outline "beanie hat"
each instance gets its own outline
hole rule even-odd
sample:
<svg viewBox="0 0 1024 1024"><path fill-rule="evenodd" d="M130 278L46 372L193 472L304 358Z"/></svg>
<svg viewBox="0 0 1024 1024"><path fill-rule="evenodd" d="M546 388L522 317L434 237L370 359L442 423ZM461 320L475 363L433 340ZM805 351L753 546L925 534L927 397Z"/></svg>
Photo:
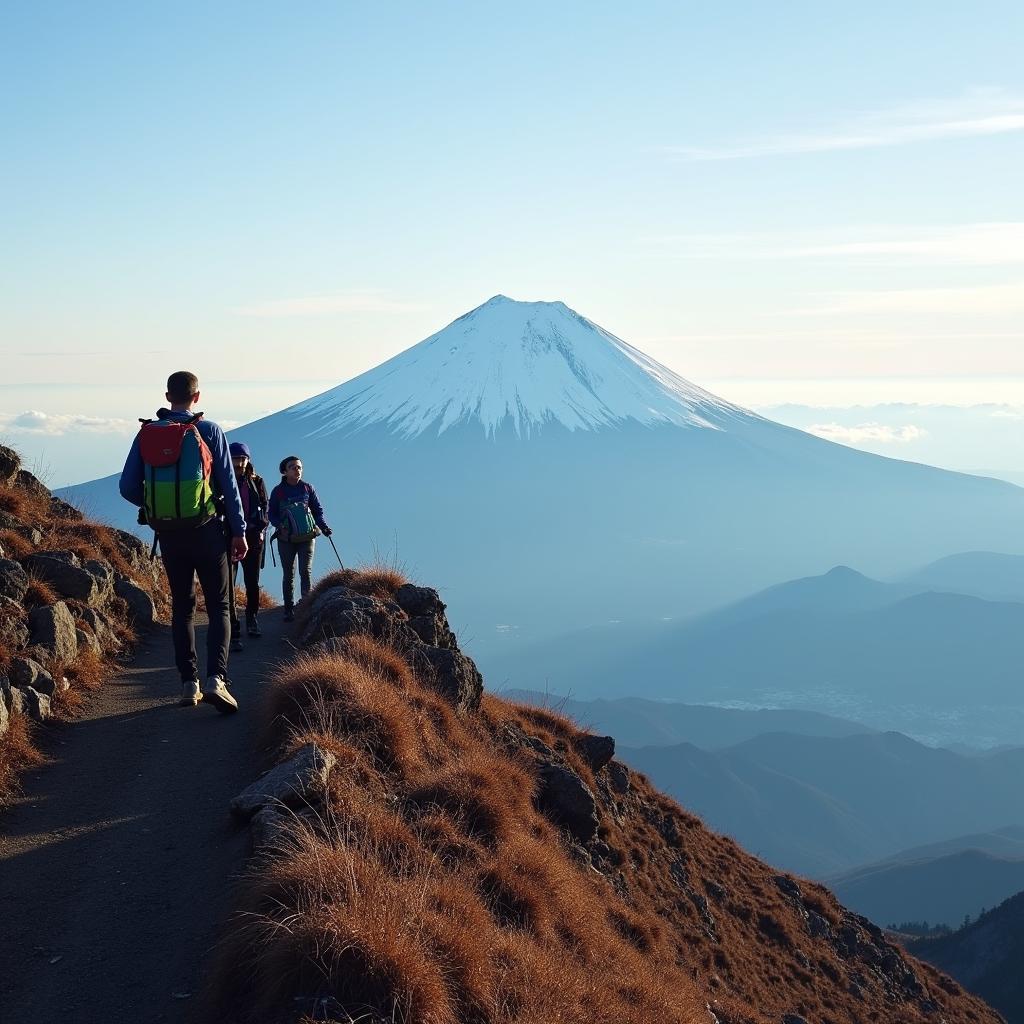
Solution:
<svg viewBox="0 0 1024 1024"><path fill-rule="evenodd" d="M230 454L232 458L237 458L244 457L251 460L251 453L249 448L245 443L239 442L231 442L229 447Z"/></svg>

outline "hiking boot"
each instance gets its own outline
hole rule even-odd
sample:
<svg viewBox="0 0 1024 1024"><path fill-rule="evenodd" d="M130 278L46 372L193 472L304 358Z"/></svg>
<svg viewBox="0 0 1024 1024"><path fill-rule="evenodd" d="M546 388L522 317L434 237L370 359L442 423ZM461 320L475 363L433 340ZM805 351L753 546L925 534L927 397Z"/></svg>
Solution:
<svg viewBox="0 0 1024 1024"><path fill-rule="evenodd" d="M284 615L284 622L288 623L293 622L295 617L293 608L289 606L285 608Z"/></svg>
<svg viewBox="0 0 1024 1024"><path fill-rule="evenodd" d="M233 652L242 652L244 648L240 635L232 636L230 644L230 650Z"/></svg>
<svg viewBox="0 0 1024 1024"><path fill-rule="evenodd" d="M259 625L258 618L256 614L247 615L246 626L247 624L247 633L249 637L258 638L262 636L261 629Z"/></svg>
<svg viewBox="0 0 1024 1024"><path fill-rule="evenodd" d="M213 705L217 711L226 714L233 713L238 710L238 703L229 691L227 681L218 675L213 675L208 677L203 693L203 701Z"/></svg>
<svg viewBox="0 0 1024 1024"><path fill-rule="evenodd" d="M198 679L183 682L182 689L182 694L180 702L181 706L195 706L202 701L202 695L200 687L200 683Z"/></svg>

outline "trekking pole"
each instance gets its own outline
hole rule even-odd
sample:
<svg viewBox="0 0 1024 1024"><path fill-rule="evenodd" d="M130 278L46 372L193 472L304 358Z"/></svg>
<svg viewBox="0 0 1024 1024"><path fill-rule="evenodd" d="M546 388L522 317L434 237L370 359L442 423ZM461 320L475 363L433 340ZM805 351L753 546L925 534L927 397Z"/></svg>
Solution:
<svg viewBox="0 0 1024 1024"><path fill-rule="evenodd" d="M341 559L333 540L333 537L329 536L327 538L331 544L331 545L338 560L340 568L344 570L344 566Z"/></svg>

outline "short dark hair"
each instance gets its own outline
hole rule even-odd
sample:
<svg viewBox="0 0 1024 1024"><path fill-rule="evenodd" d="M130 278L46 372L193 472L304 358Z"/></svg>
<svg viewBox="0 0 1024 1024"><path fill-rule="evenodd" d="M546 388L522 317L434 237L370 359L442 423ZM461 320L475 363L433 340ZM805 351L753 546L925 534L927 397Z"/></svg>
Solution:
<svg viewBox="0 0 1024 1024"><path fill-rule="evenodd" d="M176 371L170 375L167 381L167 395L172 402L188 402L199 390L199 381L196 375L188 371Z"/></svg>
<svg viewBox="0 0 1024 1024"><path fill-rule="evenodd" d="M293 461L301 461L300 457L296 455L289 455L280 462L279 467L279 472L283 475L286 471L288 464Z"/></svg>

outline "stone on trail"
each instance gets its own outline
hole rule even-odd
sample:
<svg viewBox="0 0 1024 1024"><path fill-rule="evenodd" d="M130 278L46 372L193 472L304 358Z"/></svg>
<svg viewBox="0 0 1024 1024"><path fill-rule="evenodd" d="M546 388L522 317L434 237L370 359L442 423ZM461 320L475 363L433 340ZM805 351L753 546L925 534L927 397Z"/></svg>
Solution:
<svg viewBox="0 0 1024 1024"><path fill-rule="evenodd" d="M329 776L336 763L336 756L314 744L306 744L286 761L272 769L234 798L230 804L232 813L243 820L248 820L265 807L280 804L297 807L307 805L317 800L322 796Z"/></svg>

